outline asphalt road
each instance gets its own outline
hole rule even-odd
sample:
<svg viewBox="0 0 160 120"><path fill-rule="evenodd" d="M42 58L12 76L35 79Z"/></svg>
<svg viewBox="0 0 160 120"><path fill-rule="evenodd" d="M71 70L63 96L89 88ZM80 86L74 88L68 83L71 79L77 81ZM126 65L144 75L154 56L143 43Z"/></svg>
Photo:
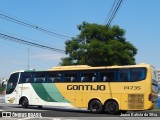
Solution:
<svg viewBox="0 0 160 120"><path fill-rule="evenodd" d="M0 103L4 103L4 95L1 95L0 93Z"/></svg>
<svg viewBox="0 0 160 120"><path fill-rule="evenodd" d="M67 108L57 108L53 107L45 106L41 109L39 109L35 106L30 106L29 108L25 109L23 108L19 105L13 105L4 103L0 103L0 107L1 115L3 114L3 118L0 118L1 119L6 120L13 120L11 119L19 120L17 119L26 120L47 120L91 120L89 119L96 120L158 120L160 119L160 111L158 112L150 111L146 111L141 113L137 111L138 112L129 112L126 114L124 115L129 115L129 117L127 117L120 115L110 115L105 113L99 114L95 114L88 112L90 111L84 110L75 109ZM10 117L5 117L6 113L7 111L7 114L12 116L12 118ZM144 117L144 115L148 115L151 117ZM137 117L130 117L134 115ZM159 117L155 117L157 114Z"/></svg>

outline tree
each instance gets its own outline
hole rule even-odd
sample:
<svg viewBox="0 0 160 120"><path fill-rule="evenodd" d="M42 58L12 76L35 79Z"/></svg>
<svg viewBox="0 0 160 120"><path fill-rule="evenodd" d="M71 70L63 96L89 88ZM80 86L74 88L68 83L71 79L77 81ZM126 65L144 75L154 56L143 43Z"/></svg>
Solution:
<svg viewBox="0 0 160 120"><path fill-rule="evenodd" d="M132 45L128 40L127 42L125 36L124 38L125 32L126 31L122 29L118 26L112 26L93 24L83 22L82 24L78 26L78 31L79 29L80 33L77 37L73 38L72 39L65 42L66 46L65 51L68 56L69 57L63 58L61 60L60 65L64 66L67 65L82 65L99 66L119 65L124 65L135 64L135 58L134 58L137 53L137 51L136 47Z"/></svg>

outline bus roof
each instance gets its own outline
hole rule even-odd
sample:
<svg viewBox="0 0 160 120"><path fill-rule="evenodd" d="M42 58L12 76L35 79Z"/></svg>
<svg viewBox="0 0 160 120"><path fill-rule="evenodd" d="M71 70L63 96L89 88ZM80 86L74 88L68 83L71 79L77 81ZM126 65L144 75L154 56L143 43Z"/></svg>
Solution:
<svg viewBox="0 0 160 120"><path fill-rule="evenodd" d="M116 65L112 66L108 66L94 67L86 65L78 65L64 66L59 66L53 67L50 69L47 70L50 71L55 71L70 70L83 70L90 69L88 70L95 69L99 69L114 68L130 68L131 67L133 68L136 67L134 68L139 67L145 67L143 66L147 67L151 66L149 64L141 63L142 64L132 65L128 65L120 66Z"/></svg>
<svg viewBox="0 0 160 120"><path fill-rule="evenodd" d="M52 69L44 70L37 70L33 69L27 70L21 70L13 72L11 74L19 72L36 72L51 71L56 71L71 70L88 70L86 69L90 70L101 69L105 69L109 68L107 69L112 68L129 68L144 67L150 67L151 65L143 63L141 64L131 65L117 66L119 65L110 66L106 66L94 67L86 65L78 65L64 66L57 66L50 68Z"/></svg>

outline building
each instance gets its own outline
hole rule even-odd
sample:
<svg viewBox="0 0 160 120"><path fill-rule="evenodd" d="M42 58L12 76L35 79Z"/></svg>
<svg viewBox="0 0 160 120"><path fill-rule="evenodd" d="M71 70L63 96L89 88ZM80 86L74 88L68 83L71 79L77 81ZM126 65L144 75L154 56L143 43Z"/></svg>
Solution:
<svg viewBox="0 0 160 120"><path fill-rule="evenodd" d="M159 85L160 83L160 69L157 69L157 78Z"/></svg>
<svg viewBox="0 0 160 120"><path fill-rule="evenodd" d="M158 87L158 95L160 99L160 69L157 69L157 75Z"/></svg>

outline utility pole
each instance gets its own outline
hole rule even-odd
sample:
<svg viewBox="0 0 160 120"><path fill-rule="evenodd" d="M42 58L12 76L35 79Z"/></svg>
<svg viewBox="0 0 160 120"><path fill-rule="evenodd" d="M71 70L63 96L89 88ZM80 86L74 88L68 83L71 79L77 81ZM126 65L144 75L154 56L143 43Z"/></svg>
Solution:
<svg viewBox="0 0 160 120"><path fill-rule="evenodd" d="M30 65L29 61L30 63L29 58L29 52L30 52L28 47L28 55L27 66L28 71L29 69L29 63Z"/></svg>
<svg viewBox="0 0 160 120"><path fill-rule="evenodd" d="M85 59L84 57L85 61L85 65L87 60L86 59L86 55L87 49L85 49L84 53L86 53L84 55ZM87 40L85 35L84 40L85 48L86 46L86 42Z"/></svg>

